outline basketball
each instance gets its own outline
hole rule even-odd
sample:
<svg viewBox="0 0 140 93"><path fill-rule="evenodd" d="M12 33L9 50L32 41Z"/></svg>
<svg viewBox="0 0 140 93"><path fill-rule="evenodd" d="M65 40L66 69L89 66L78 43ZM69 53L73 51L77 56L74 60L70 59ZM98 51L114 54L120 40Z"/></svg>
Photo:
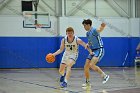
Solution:
<svg viewBox="0 0 140 93"><path fill-rule="evenodd" d="M55 60L55 56L50 53L46 55L46 61L49 63L53 63Z"/></svg>

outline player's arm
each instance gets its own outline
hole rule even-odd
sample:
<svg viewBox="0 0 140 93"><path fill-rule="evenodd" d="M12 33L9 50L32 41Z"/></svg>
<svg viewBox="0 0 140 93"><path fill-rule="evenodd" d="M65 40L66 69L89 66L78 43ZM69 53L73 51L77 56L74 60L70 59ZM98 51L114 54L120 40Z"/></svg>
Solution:
<svg viewBox="0 0 140 93"><path fill-rule="evenodd" d="M86 50L87 49L92 56L93 53L91 49L90 49L88 45L79 38L77 39L77 43L83 46L83 48L84 46Z"/></svg>
<svg viewBox="0 0 140 93"><path fill-rule="evenodd" d="M106 25L107 24L103 23L101 25L97 30L97 32L102 32L104 29Z"/></svg>
<svg viewBox="0 0 140 93"><path fill-rule="evenodd" d="M63 52L63 51L65 47L64 42L64 37L61 41L60 49L59 49L54 53L53 54L54 56L58 55Z"/></svg>

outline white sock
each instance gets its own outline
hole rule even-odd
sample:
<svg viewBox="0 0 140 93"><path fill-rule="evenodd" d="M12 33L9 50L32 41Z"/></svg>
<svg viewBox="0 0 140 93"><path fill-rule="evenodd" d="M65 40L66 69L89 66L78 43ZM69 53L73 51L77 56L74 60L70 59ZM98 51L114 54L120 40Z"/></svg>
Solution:
<svg viewBox="0 0 140 93"><path fill-rule="evenodd" d="M65 73L60 73L62 77L63 75L64 77Z"/></svg>
<svg viewBox="0 0 140 93"><path fill-rule="evenodd" d="M103 78L107 75L103 72L102 75Z"/></svg>
<svg viewBox="0 0 140 93"><path fill-rule="evenodd" d="M68 82L67 79L63 80L67 83Z"/></svg>
<svg viewBox="0 0 140 93"><path fill-rule="evenodd" d="M64 74L61 75L64 76Z"/></svg>

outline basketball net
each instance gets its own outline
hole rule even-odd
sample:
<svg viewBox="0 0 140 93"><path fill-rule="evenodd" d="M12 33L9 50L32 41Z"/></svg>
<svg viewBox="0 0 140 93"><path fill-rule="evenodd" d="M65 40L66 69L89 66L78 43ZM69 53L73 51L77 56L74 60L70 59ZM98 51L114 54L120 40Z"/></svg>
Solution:
<svg viewBox="0 0 140 93"><path fill-rule="evenodd" d="M42 24L35 24L35 28L36 32L41 32Z"/></svg>

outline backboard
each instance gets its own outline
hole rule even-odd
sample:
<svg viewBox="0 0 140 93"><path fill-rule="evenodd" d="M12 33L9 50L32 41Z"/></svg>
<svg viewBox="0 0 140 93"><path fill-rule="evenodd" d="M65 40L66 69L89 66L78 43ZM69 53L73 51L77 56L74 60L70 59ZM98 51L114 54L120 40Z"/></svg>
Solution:
<svg viewBox="0 0 140 93"><path fill-rule="evenodd" d="M50 14L47 12L43 12L29 11L24 11L23 14L24 19L23 20L23 27L26 28L36 28L36 24L37 26L38 24L41 25L41 28L51 28Z"/></svg>

